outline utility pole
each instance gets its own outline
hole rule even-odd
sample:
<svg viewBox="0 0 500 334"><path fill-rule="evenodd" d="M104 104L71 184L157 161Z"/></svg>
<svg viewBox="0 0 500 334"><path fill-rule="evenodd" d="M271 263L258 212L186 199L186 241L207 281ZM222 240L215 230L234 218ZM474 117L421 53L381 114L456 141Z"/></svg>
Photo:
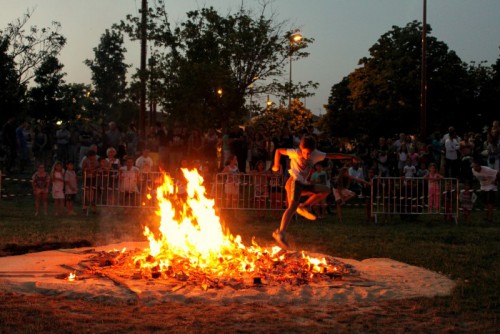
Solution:
<svg viewBox="0 0 500 334"><path fill-rule="evenodd" d="M146 69L147 44L147 10L148 6L147 4L147 0L142 0L142 7L141 12L142 16L141 23L141 48L140 71L140 105L139 126L139 130L141 138L145 141L146 136L145 125L146 119L145 115L146 115Z"/></svg>
<svg viewBox="0 0 500 334"><path fill-rule="evenodd" d="M427 0L423 0L423 9L422 32L422 39L421 46L422 50L421 59L421 93L420 126L420 131L421 139L425 141L427 134L427 70L426 47L427 49L426 36L427 33L426 24Z"/></svg>

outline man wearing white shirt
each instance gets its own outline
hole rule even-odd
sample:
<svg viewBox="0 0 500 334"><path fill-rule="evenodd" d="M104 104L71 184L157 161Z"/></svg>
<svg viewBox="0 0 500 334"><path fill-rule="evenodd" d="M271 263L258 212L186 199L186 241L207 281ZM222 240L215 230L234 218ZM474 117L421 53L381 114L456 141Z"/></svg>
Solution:
<svg viewBox="0 0 500 334"><path fill-rule="evenodd" d="M495 201L495 195L498 189L496 183L498 183L500 179L500 172L486 166L481 166L477 161L473 161L471 165L472 169L473 176L480 182L480 189L482 193L482 199L485 205L486 212L486 216L485 220L489 222L489 223L493 223L493 208Z"/></svg>

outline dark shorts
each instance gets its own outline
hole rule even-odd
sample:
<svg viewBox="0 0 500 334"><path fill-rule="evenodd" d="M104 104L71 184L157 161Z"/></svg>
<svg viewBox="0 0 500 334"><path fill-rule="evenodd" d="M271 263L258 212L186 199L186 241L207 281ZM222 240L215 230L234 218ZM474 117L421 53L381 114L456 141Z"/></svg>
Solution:
<svg viewBox="0 0 500 334"><path fill-rule="evenodd" d="M290 177L287 182L285 186L285 188L287 192L287 196L289 200L300 201L301 196L306 195L313 193L317 193L316 189L314 184L305 184L299 181L297 181L292 177Z"/></svg>
<svg viewBox="0 0 500 334"><path fill-rule="evenodd" d="M490 190L492 191L482 191L481 193L482 199L485 205L492 205L495 203L495 199L496 191Z"/></svg>

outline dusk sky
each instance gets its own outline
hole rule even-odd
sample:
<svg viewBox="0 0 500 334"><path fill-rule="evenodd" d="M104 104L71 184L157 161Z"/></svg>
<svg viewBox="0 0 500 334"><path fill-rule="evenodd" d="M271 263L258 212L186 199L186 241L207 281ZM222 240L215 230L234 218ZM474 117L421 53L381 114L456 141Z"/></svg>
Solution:
<svg viewBox="0 0 500 334"><path fill-rule="evenodd" d="M324 114L323 105L327 103L331 87L355 69L360 58L369 55L368 49L394 25L402 27L414 20L422 21L422 0L274 0L269 7L277 14L278 21L287 21L285 27L300 29L304 35L316 39L309 49L310 57L293 63L293 81L314 81L320 84L315 96L307 99L306 106L315 114ZM92 49L97 46L104 30L123 19L128 14L138 14L142 0L0 0L0 30L19 17L29 8L37 8L29 24L44 27L57 20L62 26L61 32L68 40L59 58L67 75L65 79L69 83L90 83L91 71L82 61L94 58ZM432 36L446 43L464 62L485 61L490 65L500 56L500 0L427 0L427 21L432 27ZM242 0L166 0L170 21L174 24L184 21L187 11L211 5L222 14L236 11ZM139 43L126 41L126 62L135 68L139 66ZM247 0L243 3L249 8L257 7L258 0ZM136 71L131 68L130 73Z"/></svg>

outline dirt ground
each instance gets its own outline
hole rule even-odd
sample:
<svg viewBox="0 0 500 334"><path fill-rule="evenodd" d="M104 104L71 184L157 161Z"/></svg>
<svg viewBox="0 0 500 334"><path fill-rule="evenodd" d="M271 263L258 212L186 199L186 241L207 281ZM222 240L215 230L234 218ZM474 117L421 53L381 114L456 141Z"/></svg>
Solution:
<svg viewBox="0 0 500 334"><path fill-rule="evenodd" d="M148 333L152 332L177 333L330 333L334 332L381 333L450 333L495 332L494 321L487 321L480 319L474 314L463 315L454 313L449 297L407 299L385 301L374 303L347 305L336 304L317 306L299 304L295 305L289 304L285 305L258 303L219 305L195 303L179 303L169 302L150 306L138 304L110 304L96 303L46 296L23 296L3 293L0 297L0 333Z"/></svg>

